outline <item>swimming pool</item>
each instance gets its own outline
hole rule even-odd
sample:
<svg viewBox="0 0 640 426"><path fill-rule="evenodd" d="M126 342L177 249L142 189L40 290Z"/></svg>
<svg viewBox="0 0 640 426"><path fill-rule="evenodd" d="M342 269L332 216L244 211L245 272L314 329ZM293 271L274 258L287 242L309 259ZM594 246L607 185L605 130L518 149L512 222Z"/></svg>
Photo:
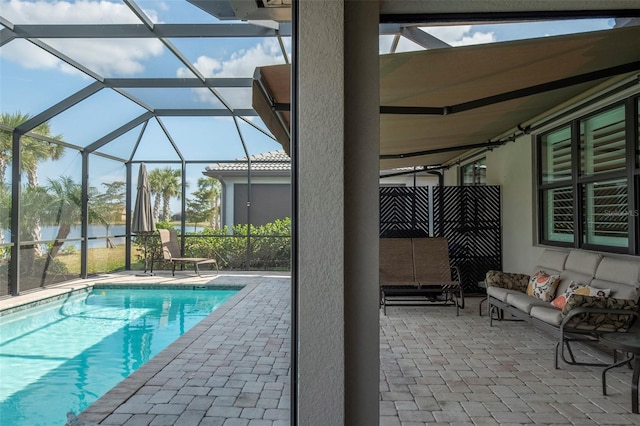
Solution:
<svg viewBox="0 0 640 426"><path fill-rule="evenodd" d="M94 288L92 292L73 295L67 298L0 317L0 424L16 426L59 426L65 424L67 412L79 413L171 343L236 293L238 289L211 290L193 289L136 289Z"/></svg>

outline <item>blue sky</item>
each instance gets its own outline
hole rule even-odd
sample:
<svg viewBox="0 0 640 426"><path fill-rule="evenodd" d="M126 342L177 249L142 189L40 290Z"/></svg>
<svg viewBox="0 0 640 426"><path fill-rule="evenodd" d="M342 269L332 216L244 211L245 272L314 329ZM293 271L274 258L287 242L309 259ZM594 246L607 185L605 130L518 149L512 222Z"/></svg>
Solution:
<svg viewBox="0 0 640 426"><path fill-rule="evenodd" d="M90 78L24 40L15 40L0 48L0 112L22 112L33 116L93 82ZM103 77L192 77L191 73L161 44L154 40L53 39L44 41ZM252 77L255 67L285 62L276 39L176 39L171 41L205 77ZM97 23L139 23L138 19L124 3L114 0L42 1L0 0L0 16L14 24ZM84 147L142 113L144 109L111 90L103 90L98 94L52 119L51 124L54 134L62 134L69 143ZM230 118L167 118L161 119L187 158L227 160L245 156L234 124ZM473 26L433 27L425 30L453 46L486 43L606 29L613 27L613 21L605 19ZM213 23L216 19L183 0L137 0L138 4L154 23ZM174 90L169 96L149 90L131 91L145 102L157 108L184 106L210 108L218 102L210 93L190 89ZM136 158L148 160L177 159L159 123L152 119L144 134ZM43 164L40 169L41 182L61 174L79 174L79 157L72 152L54 164ZM278 144L247 124L241 122L241 131L251 154L278 149ZM105 147L103 152L128 158L128 153L140 134L138 127ZM123 171L112 163L99 161L101 167L91 168L96 182L118 179ZM250 108L250 89L220 91L234 108ZM205 164L188 168L189 187L194 190ZM391 37L381 37L380 52L386 54L391 43ZM398 51L417 49L411 42L401 41ZM264 128L260 119L256 117L251 121ZM285 40L286 50L290 50L290 40ZM149 169L163 166L149 165Z"/></svg>

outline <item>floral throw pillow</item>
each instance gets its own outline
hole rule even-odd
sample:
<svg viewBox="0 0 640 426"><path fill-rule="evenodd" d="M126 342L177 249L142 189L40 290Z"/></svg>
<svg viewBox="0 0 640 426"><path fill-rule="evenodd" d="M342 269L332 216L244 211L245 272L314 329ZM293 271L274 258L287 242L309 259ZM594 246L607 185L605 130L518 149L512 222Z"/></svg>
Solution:
<svg viewBox="0 0 640 426"><path fill-rule="evenodd" d="M559 275L550 275L543 271L539 271L530 278L527 290L527 295L532 296L544 301L548 302L552 300L554 296L560 280Z"/></svg>
<svg viewBox="0 0 640 426"><path fill-rule="evenodd" d="M611 290L609 289L601 289L588 286L573 282L572 280L565 292L557 297L551 302L553 306L559 309L563 309L567 302L570 296L574 294L588 296L596 297L600 297L604 298L609 297Z"/></svg>

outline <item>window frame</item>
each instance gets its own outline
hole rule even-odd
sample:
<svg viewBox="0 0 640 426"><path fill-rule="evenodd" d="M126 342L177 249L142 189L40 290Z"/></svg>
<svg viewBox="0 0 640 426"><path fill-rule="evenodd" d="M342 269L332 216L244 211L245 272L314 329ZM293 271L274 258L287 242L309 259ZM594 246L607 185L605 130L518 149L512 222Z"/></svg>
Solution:
<svg viewBox="0 0 640 426"><path fill-rule="evenodd" d="M640 229L640 96L636 94L617 102L613 102L588 113L560 122L555 126L535 136L535 150L536 168L535 185L537 205L537 239L539 244L559 247L574 248L625 254L640 255L640 239L637 235ZM581 124L596 116L624 106L625 158L625 169L582 175L581 140ZM628 213L627 226L627 246L605 245L606 237L601 237L600 241L588 241L586 225L587 215L587 188L600 184L612 183L618 180L625 180L627 199L626 209ZM543 142L545 137L568 126L570 130L571 146L571 179L554 180L543 182L544 173L549 171L543 170ZM569 242L549 238L552 233L549 227L553 225L549 220L549 206L545 199L549 191L560 189L570 187L573 195L573 241Z"/></svg>
<svg viewBox="0 0 640 426"><path fill-rule="evenodd" d="M487 185L486 178L486 156L483 156L465 164L459 167L459 178L460 186L480 186ZM469 183L465 183L465 170L470 167L474 168L473 169L472 178L473 181ZM482 164L485 168L484 181L481 180L478 170Z"/></svg>

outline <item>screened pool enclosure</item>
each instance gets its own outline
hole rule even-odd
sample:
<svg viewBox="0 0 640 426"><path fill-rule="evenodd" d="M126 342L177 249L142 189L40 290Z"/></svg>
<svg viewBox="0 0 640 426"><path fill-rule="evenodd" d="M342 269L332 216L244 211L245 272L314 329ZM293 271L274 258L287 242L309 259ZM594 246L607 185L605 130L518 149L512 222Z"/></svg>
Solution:
<svg viewBox="0 0 640 426"><path fill-rule="evenodd" d="M0 17L0 59L2 93L0 131L0 297L74 278L121 270L143 268L142 239L130 231L139 165L144 162L149 171L156 226L177 228L184 253L194 256L219 256L220 266L235 269L289 269L290 247L288 219L253 228L243 224L224 227L220 208L224 190L217 179L202 174L208 164L242 163L248 169L243 183L251 189L253 156L281 149L251 106L251 83L255 66L289 63L290 24L220 20L189 1L162 2L125 0L121 2L3 2ZM246 192L245 217L250 217L251 190ZM158 241L149 237L150 252L158 254Z"/></svg>
<svg viewBox="0 0 640 426"><path fill-rule="evenodd" d="M291 194L291 166L282 167L281 157L289 148L291 30L291 0L70 0L64 1L0 0L0 180L0 297L66 280L114 271L144 269L143 246L148 248L153 259L160 258L158 239L132 233L131 221L139 168L143 162L149 172L155 226L176 228L184 256L215 258L222 269L290 269L291 242L290 217L264 215L258 203L261 199L279 207L292 204L273 195ZM628 78L637 71L637 19L595 19L583 26L556 25L557 38L536 25L557 15L523 14L523 23L500 17L494 24L509 26L501 40L494 39L490 18L475 48L464 28L449 44L430 33L447 38L448 20L429 26L430 16L383 15L379 23L380 81L380 167L386 170L408 167L447 169L458 166L464 153L479 155L530 135L535 122L576 97L586 96L610 78ZM592 14L569 13L564 19L617 16L615 11ZM635 17L638 11L630 10L620 16ZM313 180L323 189L322 175ZM388 13L393 2L383 2ZM273 217L270 223L256 218ZM555 58L564 57L561 68Z"/></svg>

